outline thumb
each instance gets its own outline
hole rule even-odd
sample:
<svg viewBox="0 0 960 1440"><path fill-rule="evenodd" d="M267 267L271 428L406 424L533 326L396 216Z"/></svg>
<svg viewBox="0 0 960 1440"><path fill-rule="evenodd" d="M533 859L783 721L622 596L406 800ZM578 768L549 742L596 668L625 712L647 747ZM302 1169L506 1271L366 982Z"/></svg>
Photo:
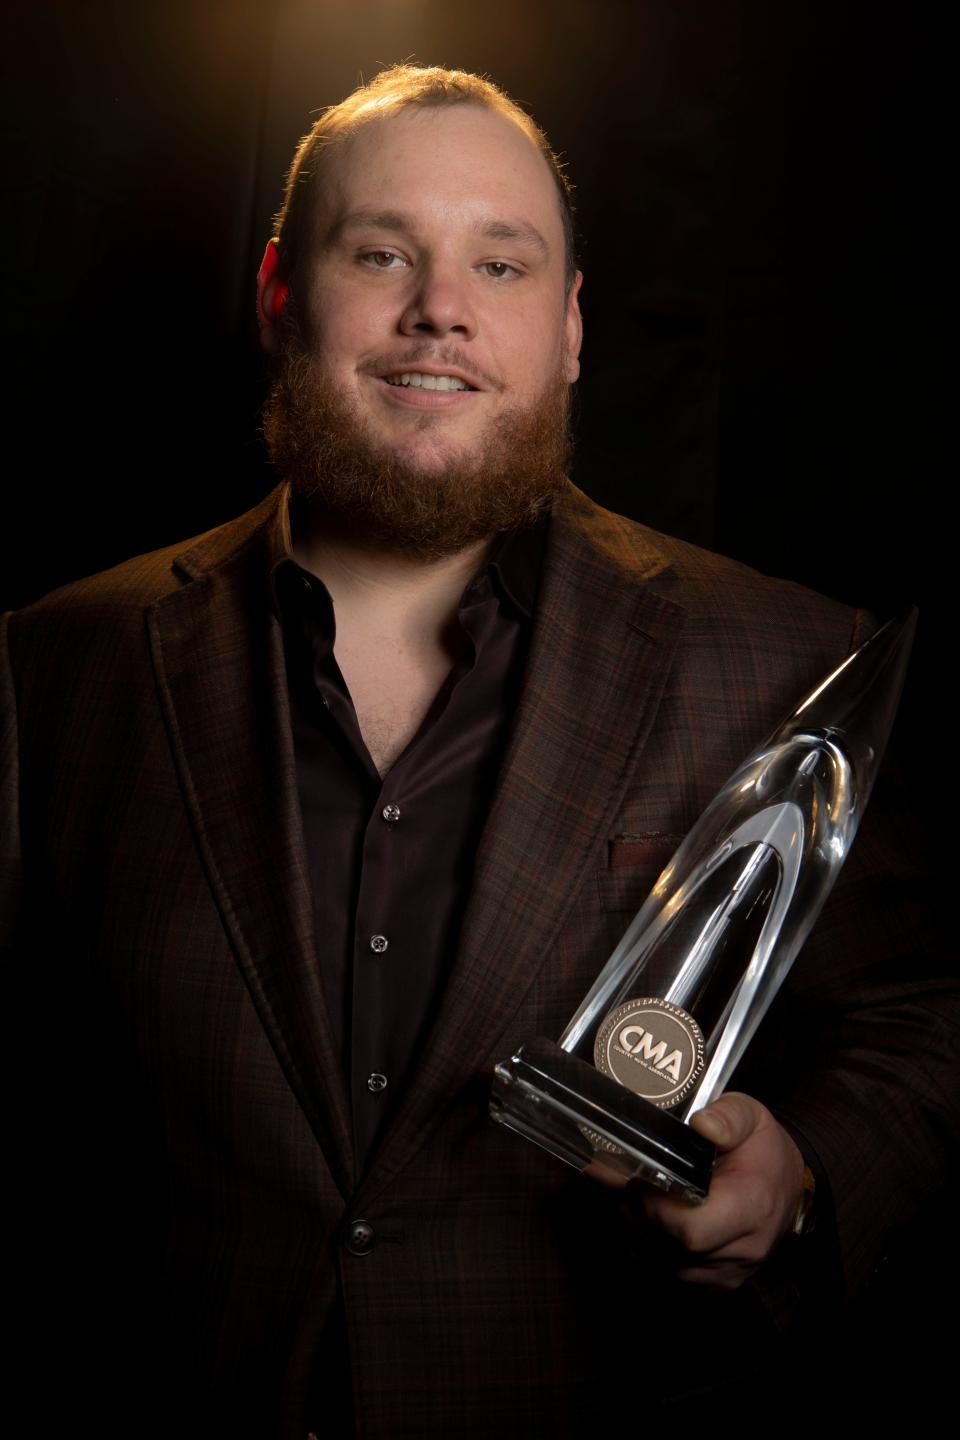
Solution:
<svg viewBox="0 0 960 1440"><path fill-rule="evenodd" d="M733 1092L722 1096L710 1105L695 1114L690 1123L692 1128L709 1140L722 1152L732 1150L741 1144L758 1129L763 1119L763 1107L747 1095Z"/></svg>

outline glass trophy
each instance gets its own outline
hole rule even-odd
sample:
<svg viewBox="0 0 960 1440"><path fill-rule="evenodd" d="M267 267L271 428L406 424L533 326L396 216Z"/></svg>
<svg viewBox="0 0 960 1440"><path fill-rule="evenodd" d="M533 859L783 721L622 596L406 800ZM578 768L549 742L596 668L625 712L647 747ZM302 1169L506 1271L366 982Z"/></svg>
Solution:
<svg viewBox="0 0 960 1440"><path fill-rule="evenodd" d="M688 1125L693 1115L722 1092L803 944L837 878L867 803L898 704L916 622L916 610L884 626L805 697L762 746L748 756L719 792L679 847L557 1042L537 1036L495 1067L490 1109L494 1119L580 1169L596 1162L625 1177L638 1177L693 1201L707 1195L715 1148Z"/></svg>

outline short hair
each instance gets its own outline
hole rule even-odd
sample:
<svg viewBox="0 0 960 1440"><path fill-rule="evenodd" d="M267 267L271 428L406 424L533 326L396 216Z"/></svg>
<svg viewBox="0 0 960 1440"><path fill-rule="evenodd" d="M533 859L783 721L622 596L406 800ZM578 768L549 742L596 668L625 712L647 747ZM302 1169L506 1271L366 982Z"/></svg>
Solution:
<svg viewBox="0 0 960 1440"><path fill-rule="evenodd" d="M351 136L370 121L408 109L459 105L472 103L500 113L518 125L544 157L556 185L564 233L566 280L568 291L577 272L577 257L573 187L558 156L553 152L546 135L530 116L490 79L464 71L399 63L384 70L341 102L324 110L310 131L300 141L286 179L283 202L274 222L284 277L295 292L298 268L312 247L312 223L322 179L321 153L334 141Z"/></svg>

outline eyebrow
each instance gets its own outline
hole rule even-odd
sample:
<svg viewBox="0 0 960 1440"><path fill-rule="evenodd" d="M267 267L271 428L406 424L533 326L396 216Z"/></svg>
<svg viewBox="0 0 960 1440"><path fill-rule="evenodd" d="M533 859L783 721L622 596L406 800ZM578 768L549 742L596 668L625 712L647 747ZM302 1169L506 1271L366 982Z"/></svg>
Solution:
<svg viewBox="0 0 960 1440"><path fill-rule="evenodd" d="M360 209L349 213L336 221L327 233L327 243L334 243L347 231L360 228L368 228L397 231L412 235L416 235L417 225L415 217L406 211ZM476 225L476 232L481 238L522 244L536 251L545 258L549 257L550 247L538 229L526 221L494 220Z"/></svg>
<svg viewBox="0 0 960 1440"><path fill-rule="evenodd" d="M478 227L478 233L485 238L525 244L536 250L545 257L549 256L549 247L544 237L532 224L522 221L509 222L501 221L494 221Z"/></svg>
<svg viewBox="0 0 960 1440"><path fill-rule="evenodd" d="M380 229L403 231L411 231L413 226L412 217L404 212L387 210L360 209L349 213L341 217L330 227L327 237L331 242L339 238L347 230L366 227Z"/></svg>

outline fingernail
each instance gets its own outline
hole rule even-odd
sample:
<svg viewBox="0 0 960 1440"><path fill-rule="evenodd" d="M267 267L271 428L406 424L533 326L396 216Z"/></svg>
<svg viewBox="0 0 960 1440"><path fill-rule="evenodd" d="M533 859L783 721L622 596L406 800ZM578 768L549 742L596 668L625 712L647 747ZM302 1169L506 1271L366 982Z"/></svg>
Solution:
<svg viewBox="0 0 960 1440"><path fill-rule="evenodd" d="M699 1119L702 1125L711 1132L709 1138L723 1139L727 1134L729 1129L726 1119L720 1113L714 1113L708 1110L700 1111Z"/></svg>

